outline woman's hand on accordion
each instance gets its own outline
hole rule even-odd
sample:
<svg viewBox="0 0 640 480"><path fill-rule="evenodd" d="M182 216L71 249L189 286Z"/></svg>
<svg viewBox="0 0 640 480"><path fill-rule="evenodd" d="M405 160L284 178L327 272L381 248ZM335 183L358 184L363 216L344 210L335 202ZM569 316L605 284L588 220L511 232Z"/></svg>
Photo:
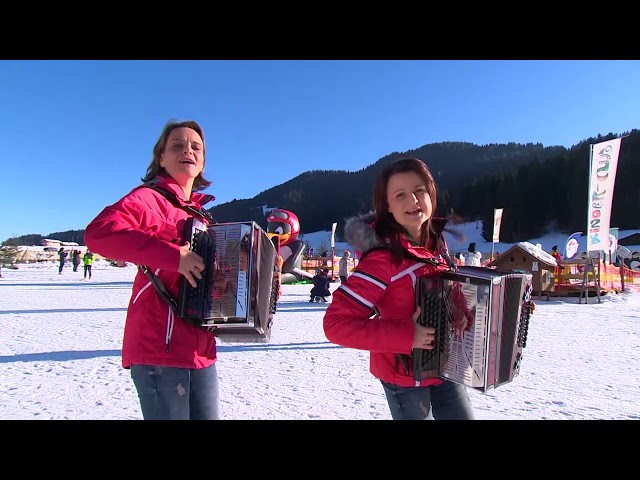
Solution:
<svg viewBox="0 0 640 480"><path fill-rule="evenodd" d="M420 309L419 305L412 316L412 319L415 327L414 332L414 339L412 347L415 348L426 349L430 350L434 348L435 328L423 326L416 322L420 316L421 309Z"/></svg>
<svg viewBox="0 0 640 480"><path fill-rule="evenodd" d="M186 242L184 246L180 247L180 257L178 269L178 272L185 277L192 287L196 288L197 286L196 279L202 279L202 275L201 273L205 267L203 259L198 255L190 250L190 243Z"/></svg>

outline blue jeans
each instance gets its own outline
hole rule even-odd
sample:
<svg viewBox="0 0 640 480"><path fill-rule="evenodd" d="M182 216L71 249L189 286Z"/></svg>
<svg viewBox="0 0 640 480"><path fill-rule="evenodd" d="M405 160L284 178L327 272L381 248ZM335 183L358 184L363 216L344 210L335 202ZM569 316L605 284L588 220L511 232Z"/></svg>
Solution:
<svg viewBox="0 0 640 480"><path fill-rule="evenodd" d="M141 365L132 365L130 369L131 377L137 390L143 417L146 420L219 420L219 389L216 365L214 364L206 368L196 369Z"/></svg>
<svg viewBox="0 0 640 480"><path fill-rule="evenodd" d="M420 387L402 387L381 381L387 400L393 420L423 420L431 418L438 420L474 420L474 412L465 386L451 381L445 380L441 385Z"/></svg>

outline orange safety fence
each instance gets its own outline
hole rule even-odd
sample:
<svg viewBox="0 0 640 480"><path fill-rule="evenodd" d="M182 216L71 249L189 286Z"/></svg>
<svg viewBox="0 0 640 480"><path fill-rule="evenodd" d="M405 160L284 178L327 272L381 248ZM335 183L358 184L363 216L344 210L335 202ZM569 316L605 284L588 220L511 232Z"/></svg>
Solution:
<svg viewBox="0 0 640 480"><path fill-rule="evenodd" d="M612 265L600 260L599 262L595 260L592 268L587 264L580 264L572 263L560 264L555 275L555 286L581 285L584 280L584 269L587 268L587 280L589 284L593 284L598 279L601 288L608 290L621 291L627 289L635 290L640 292L640 271L632 270L625 266L618 266Z"/></svg>

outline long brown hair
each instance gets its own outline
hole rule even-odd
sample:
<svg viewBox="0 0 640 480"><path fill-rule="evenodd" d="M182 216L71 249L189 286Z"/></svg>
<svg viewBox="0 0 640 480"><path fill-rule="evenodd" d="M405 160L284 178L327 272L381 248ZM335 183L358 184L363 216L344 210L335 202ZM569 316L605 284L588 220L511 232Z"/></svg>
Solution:
<svg viewBox="0 0 640 480"><path fill-rule="evenodd" d="M151 162L147 169L146 174L142 179L143 182L148 182L159 175L167 175L165 169L160 164L160 159L165 150L167 141L171 132L177 128L189 128L197 132L203 140L203 170L206 163L206 145L203 130L197 122L191 120L179 122L172 120L167 123L163 129L161 134L153 149L153 154ZM202 171L194 180L192 191L196 191L203 190L210 186L211 182L204 178Z"/></svg>
<svg viewBox="0 0 640 480"><path fill-rule="evenodd" d="M373 197L373 205L376 217L375 224L375 230L378 237L388 240L393 251L399 251L401 248L397 240L397 233L408 234L405 228L400 225L389 211L389 205L387 199L387 188L389 180L394 174L412 172L420 176L423 181L432 204L432 216L422 225L419 242L420 246L428 246L431 237L436 235L431 222L437 206L437 188L432 174L423 161L417 158L409 157L400 159L385 167L376 180Z"/></svg>

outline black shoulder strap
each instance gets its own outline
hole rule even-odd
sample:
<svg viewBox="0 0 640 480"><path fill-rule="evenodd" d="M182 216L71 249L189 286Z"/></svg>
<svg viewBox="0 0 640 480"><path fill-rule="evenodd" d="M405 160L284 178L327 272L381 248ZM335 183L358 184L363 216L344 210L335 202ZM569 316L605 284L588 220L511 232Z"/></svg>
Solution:
<svg viewBox="0 0 640 480"><path fill-rule="evenodd" d="M203 209L199 209L191 206L182 205L174 193L161 187L154 183L146 183L139 186L138 188L150 188L157 192L167 199L172 205L186 211L193 216L206 220L210 224L218 223L213 218L210 213Z"/></svg>
<svg viewBox="0 0 640 480"><path fill-rule="evenodd" d="M418 262L431 264L437 267L440 263L434 259L430 259L419 257L410 252L405 249L402 249L402 253L404 257L411 259ZM373 251L384 250L391 251L391 247L387 244L382 244L371 248L362 253L360 257L360 261ZM441 253L447 264L450 269L454 270L456 269L456 265L451 258L445 248L439 253Z"/></svg>
<svg viewBox="0 0 640 480"><path fill-rule="evenodd" d="M172 298L159 278L144 265L139 265L139 269L145 274L147 275L159 296L167 303L172 310L177 311L177 304L176 300Z"/></svg>

